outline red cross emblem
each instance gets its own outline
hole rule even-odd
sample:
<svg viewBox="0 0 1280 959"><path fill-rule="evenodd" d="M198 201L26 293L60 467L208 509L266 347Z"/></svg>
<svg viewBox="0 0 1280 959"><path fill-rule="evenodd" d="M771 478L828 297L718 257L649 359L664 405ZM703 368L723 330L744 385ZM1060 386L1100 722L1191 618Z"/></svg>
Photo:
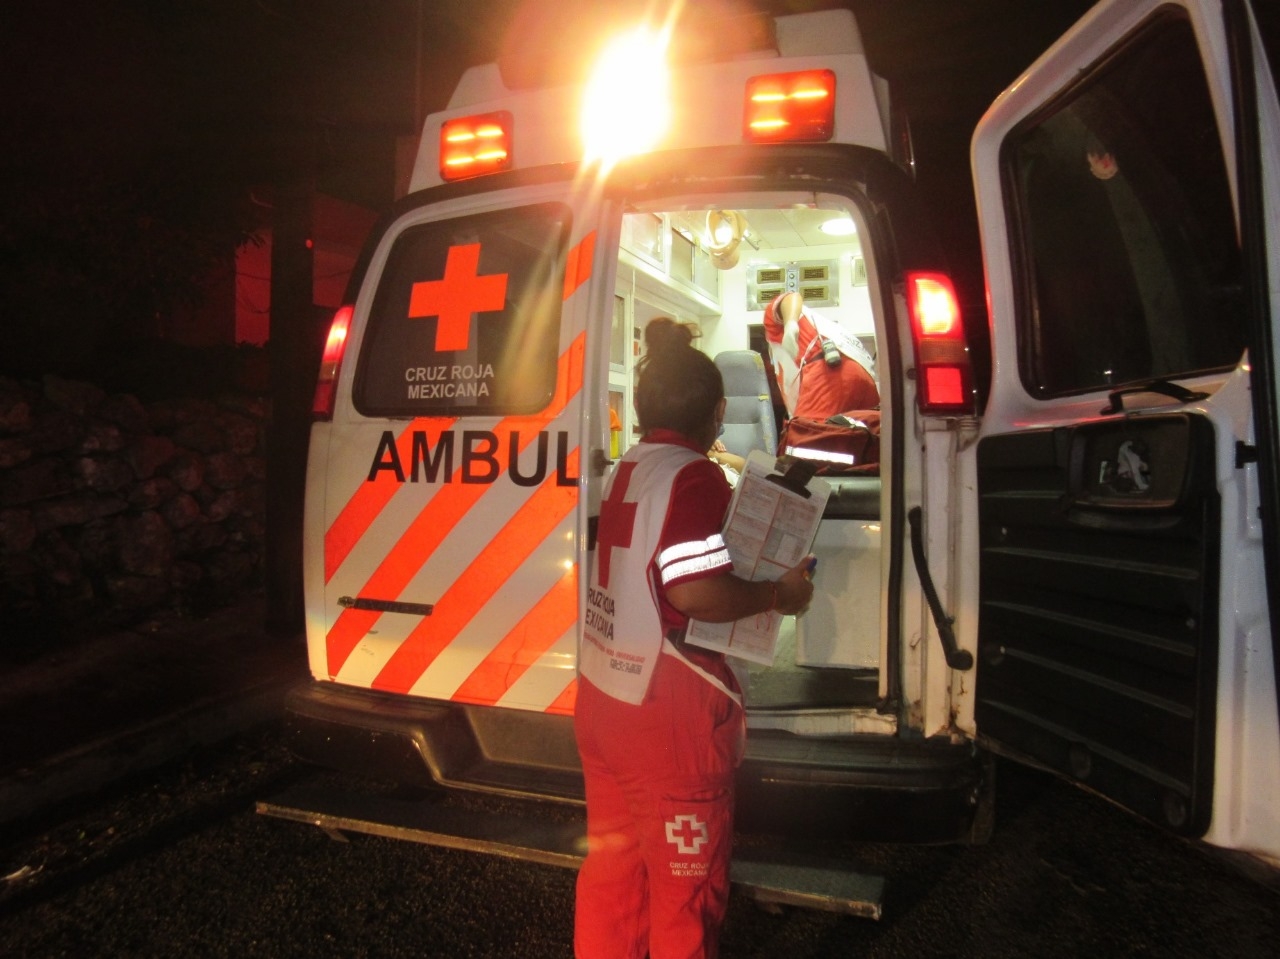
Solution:
<svg viewBox="0 0 1280 959"><path fill-rule="evenodd" d="M625 498L636 463L632 461L624 461L619 463L609 496L604 502L600 519L598 538L598 555L599 581L601 586L607 588L609 584L611 549L615 547L625 548L631 545L637 506L635 502L625 502Z"/></svg>
<svg viewBox="0 0 1280 959"><path fill-rule="evenodd" d="M698 819L696 814L680 814L664 824L667 841L676 846L678 853L685 855L698 855L702 846L709 842L709 832L707 824Z"/></svg>
<svg viewBox="0 0 1280 959"><path fill-rule="evenodd" d="M408 317L413 318L438 317L435 346L437 352L465 350L468 346L472 313L499 310L504 306L508 274L478 275L480 243L449 247L443 279L414 283L411 290Z"/></svg>

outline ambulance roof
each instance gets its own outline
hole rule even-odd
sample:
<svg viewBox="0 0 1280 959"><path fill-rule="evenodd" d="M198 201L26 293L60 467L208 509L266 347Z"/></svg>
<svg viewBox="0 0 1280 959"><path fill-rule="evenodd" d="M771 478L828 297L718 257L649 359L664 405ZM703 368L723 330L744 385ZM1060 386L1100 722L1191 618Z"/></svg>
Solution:
<svg viewBox="0 0 1280 959"><path fill-rule="evenodd" d="M832 141L885 150L889 141L887 87L871 73L855 18L849 10L829 10L763 19L771 28L757 31L745 49L741 38L722 33L724 41L709 49L706 29L690 30L688 42L677 29L669 58L673 96L671 128L658 149L666 150L742 143L742 103L747 80L763 73L827 69L836 75L836 116ZM442 183L439 171L439 140L442 124L451 118L496 111L510 111L514 121L514 155L516 168L521 169L580 160L582 148L578 118L582 95L582 84L537 87L509 85L498 62L466 69L445 110L430 115L425 122L409 190L416 191ZM587 64L576 64L576 75Z"/></svg>

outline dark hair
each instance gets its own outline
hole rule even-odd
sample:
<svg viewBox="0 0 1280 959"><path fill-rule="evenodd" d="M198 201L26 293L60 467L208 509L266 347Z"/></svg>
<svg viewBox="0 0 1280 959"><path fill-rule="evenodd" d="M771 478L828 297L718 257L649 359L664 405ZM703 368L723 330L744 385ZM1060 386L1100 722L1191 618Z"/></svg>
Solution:
<svg viewBox="0 0 1280 959"><path fill-rule="evenodd" d="M658 317L648 323L645 329L646 356L639 363L639 377L635 394L635 405L642 432L660 428L670 429L692 438L698 437L713 420L718 403L724 398L723 377L711 358L691 345L696 334L695 328L666 317Z"/></svg>

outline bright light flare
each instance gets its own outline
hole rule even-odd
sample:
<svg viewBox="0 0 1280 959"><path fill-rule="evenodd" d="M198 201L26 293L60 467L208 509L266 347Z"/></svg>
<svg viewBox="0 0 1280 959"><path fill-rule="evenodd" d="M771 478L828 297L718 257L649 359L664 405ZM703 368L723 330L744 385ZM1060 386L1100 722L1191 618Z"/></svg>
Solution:
<svg viewBox="0 0 1280 959"><path fill-rule="evenodd" d="M958 329L960 320L958 302L949 280L945 277L919 274L912 277L911 288L914 316L921 334L925 336L950 336Z"/></svg>
<svg viewBox="0 0 1280 959"><path fill-rule="evenodd" d="M641 28L618 38L601 54L587 87L582 112L582 134L585 158L588 162L599 161L606 169L622 158L651 150L662 138L670 121L669 73L665 58L669 35Z"/></svg>

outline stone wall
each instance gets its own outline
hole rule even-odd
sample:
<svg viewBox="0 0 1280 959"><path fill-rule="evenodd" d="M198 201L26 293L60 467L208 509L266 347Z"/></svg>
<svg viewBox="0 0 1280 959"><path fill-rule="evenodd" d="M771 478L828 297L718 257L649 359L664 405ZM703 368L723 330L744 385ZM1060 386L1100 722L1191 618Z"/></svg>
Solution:
<svg viewBox="0 0 1280 959"><path fill-rule="evenodd" d="M91 384L46 376L38 383L0 377L0 652L35 655L71 633L132 624L160 614L201 612L227 603L262 582L264 549L265 451L268 401L256 396L163 400L145 404L130 394L111 394Z"/></svg>

